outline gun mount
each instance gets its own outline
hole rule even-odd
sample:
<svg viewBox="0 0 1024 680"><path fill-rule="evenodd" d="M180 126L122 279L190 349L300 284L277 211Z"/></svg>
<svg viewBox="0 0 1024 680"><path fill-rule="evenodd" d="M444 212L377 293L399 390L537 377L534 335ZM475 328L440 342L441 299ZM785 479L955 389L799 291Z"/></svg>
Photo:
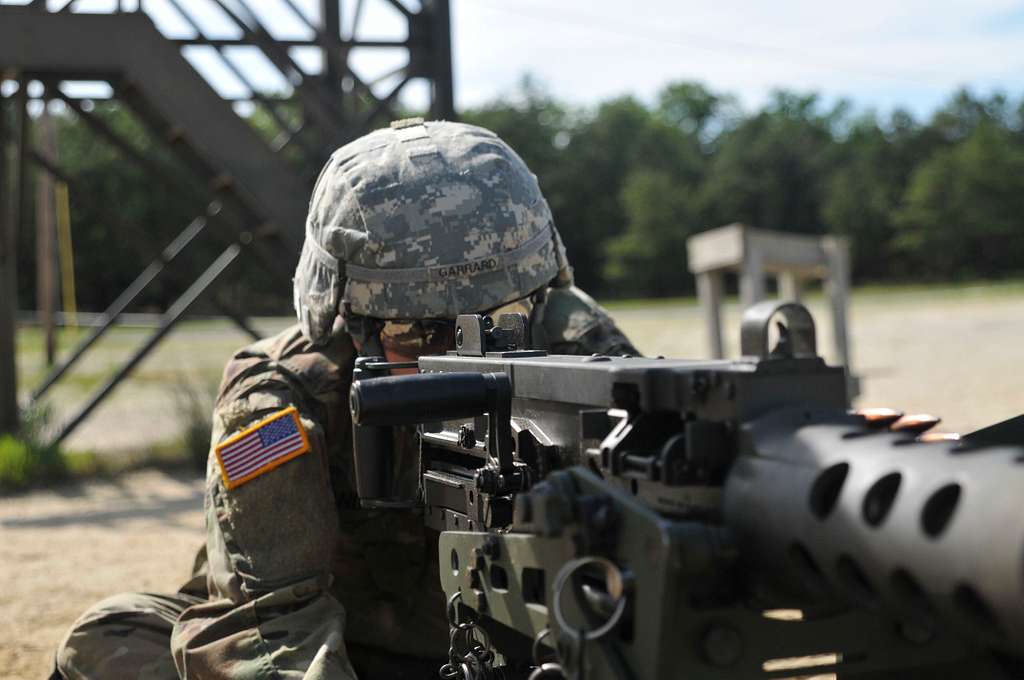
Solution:
<svg viewBox="0 0 1024 680"><path fill-rule="evenodd" d="M1019 677L1024 644L1024 525L1018 493L1024 488L1024 447L1018 442L925 433L937 420L884 411L850 412L843 368L830 367L816 354L813 319L801 305L768 302L747 310L741 331L741 360L696 361L595 356L574 358L521 349L522 321L463 316L456 322L460 348L446 355L420 357L418 375L356 380L351 394L360 496L371 505L422 505L426 524L440 531L441 578L454 630L486 630L486 643L466 637L446 668L451 677L488 677L477 667L500 665L506 677L669 678L768 678L827 672L847 677ZM387 455L366 432L415 423L420 429L422 484L416 497L392 498L380 472ZM367 358L361 369L380 376L390 365Z"/></svg>

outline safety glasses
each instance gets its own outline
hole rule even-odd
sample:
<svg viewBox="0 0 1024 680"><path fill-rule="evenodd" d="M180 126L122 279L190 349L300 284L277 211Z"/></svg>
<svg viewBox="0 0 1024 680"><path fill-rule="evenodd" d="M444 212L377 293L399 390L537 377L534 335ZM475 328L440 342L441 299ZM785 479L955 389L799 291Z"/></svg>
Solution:
<svg viewBox="0 0 1024 680"><path fill-rule="evenodd" d="M379 333L380 342L383 348L400 355L413 357L422 355L441 354L455 347L455 320L428 319L426 320L385 320Z"/></svg>
<svg viewBox="0 0 1024 680"><path fill-rule="evenodd" d="M346 317L346 325L351 333L362 342L376 333L383 349L398 355L412 358L425 355L443 354L447 351L455 349L455 319L376 319L365 317ZM482 313L496 318L502 314L511 313L523 313L529 318L535 303L528 297L508 303Z"/></svg>

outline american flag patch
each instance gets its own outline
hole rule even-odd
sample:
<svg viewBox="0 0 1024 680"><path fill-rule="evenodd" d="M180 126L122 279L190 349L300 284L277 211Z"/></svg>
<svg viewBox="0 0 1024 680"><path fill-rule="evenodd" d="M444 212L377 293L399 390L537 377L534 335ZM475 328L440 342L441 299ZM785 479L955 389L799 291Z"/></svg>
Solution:
<svg viewBox="0 0 1024 680"><path fill-rule="evenodd" d="M308 451L309 442L295 407L290 407L272 415L214 447L225 486L232 489Z"/></svg>

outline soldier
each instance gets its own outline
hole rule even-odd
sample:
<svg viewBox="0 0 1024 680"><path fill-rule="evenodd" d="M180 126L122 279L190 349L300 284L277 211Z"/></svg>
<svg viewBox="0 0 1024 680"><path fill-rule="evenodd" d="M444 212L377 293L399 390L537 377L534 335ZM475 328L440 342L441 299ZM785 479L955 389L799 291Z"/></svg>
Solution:
<svg viewBox="0 0 1024 680"><path fill-rule="evenodd" d="M448 630L438 572L437 537L414 513L359 510L356 501L347 397L356 355L383 355L396 362L453 349L456 314L519 311L530 316L534 345L558 353L636 354L635 349L593 299L574 286L563 246L535 178L517 155L493 133L472 125L411 119L367 135L337 150L320 174L310 202L305 241L293 284L298 325L239 351L227 365L215 409L205 497L207 544L196 577L175 595L122 594L98 603L76 621L58 650L56 678L84 678L434 678L448 648ZM418 459L408 437L396 437L396 475L403 484L417 484Z"/></svg>

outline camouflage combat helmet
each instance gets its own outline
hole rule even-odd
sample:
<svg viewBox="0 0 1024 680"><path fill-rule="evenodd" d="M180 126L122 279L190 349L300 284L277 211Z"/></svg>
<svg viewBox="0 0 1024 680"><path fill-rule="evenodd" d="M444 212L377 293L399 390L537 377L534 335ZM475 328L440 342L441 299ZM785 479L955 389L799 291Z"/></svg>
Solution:
<svg viewBox="0 0 1024 680"><path fill-rule="evenodd" d="M458 314L488 310L524 296L554 281L570 284L571 273L549 209L535 178L520 157L491 131L466 124L409 119L367 135L336 150L319 176L310 204L304 245L294 280L294 303L303 331L314 343L329 336L339 312L382 319L451 319Z"/></svg>

